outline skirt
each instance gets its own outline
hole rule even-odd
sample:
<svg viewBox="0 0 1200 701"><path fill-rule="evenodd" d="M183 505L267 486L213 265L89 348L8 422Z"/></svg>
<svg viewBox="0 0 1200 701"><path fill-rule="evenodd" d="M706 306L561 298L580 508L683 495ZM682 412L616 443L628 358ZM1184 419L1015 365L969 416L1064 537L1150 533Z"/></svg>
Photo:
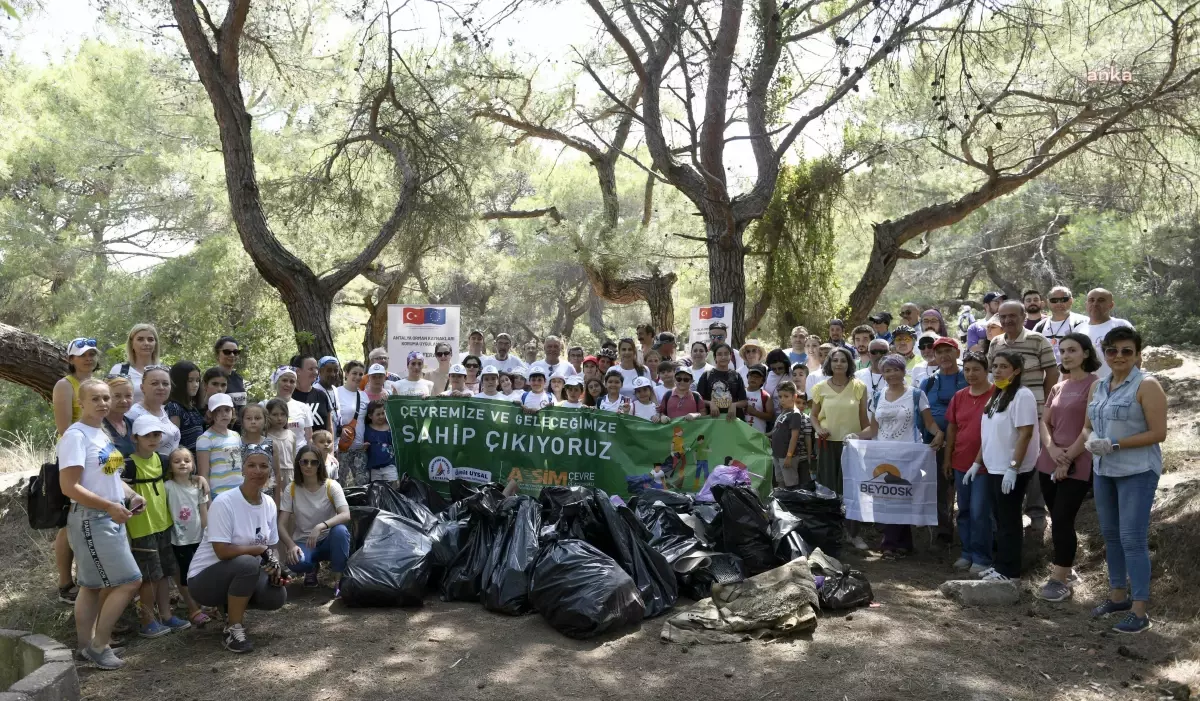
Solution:
<svg viewBox="0 0 1200 701"><path fill-rule="evenodd" d="M825 440L820 442L818 451L817 470L817 482L836 492L840 496L843 492L843 478L841 460L844 445L842 441Z"/></svg>

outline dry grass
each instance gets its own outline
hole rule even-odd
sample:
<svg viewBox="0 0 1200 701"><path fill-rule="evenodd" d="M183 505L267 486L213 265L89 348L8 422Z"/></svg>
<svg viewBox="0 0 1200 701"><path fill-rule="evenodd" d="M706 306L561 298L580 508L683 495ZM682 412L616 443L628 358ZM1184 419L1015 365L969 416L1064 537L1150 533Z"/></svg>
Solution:
<svg viewBox="0 0 1200 701"><path fill-rule="evenodd" d="M75 636L71 607L58 603L55 590L57 576L54 565L53 545L55 530L33 530L29 526L23 489L26 482L22 481L0 493L0 563L4 563L4 572L0 579L0 627L41 632L61 641L73 640Z"/></svg>
<svg viewBox="0 0 1200 701"><path fill-rule="evenodd" d="M39 469L43 463L53 460L53 450L42 448L34 435L26 432L0 432L0 475Z"/></svg>
<svg viewBox="0 0 1200 701"><path fill-rule="evenodd" d="M1190 465L1200 463L1200 434L1189 425L1185 424L1169 430L1167 440L1162 444L1163 458L1163 472L1167 474L1182 471Z"/></svg>

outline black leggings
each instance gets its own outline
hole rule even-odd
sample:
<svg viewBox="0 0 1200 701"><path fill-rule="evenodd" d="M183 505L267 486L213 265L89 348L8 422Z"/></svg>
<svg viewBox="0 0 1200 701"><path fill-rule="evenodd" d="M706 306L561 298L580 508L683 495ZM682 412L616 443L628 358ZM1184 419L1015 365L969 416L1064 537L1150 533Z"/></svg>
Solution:
<svg viewBox="0 0 1200 701"><path fill-rule="evenodd" d="M251 597L247 608L259 610L277 610L286 603L286 588L269 585L267 575L261 568L259 556L241 555L228 560L221 560L199 572L188 580L189 591L194 600L201 605L218 607L225 611L228 596Z"/></svg>
<svg viewBox="0 0 1200 701"><path fill-rule="evenodd" d="M992 563L997 572L1013 579L1019 579L1021 572L1023 533L1022 506L1027 487L1033 477L1033 472L1018 473L1014 487L1010 493L1004 494L1002 490L1003 473L996 474L987 473L986 477L990 491L992 510L996 522L995 539L997 552Z"/></svg>
<svg viewBox="0 0 1200 701"><path fill-rule="evenodd" d="M1041 490L1052 521L1053 565L1070 569L1073 565L1077 550L1077 539L1075 527L1076 517L1090 486L1090 482L1068 477L1058 482L1053 481L1049 474L1039 472Z"/></svg>

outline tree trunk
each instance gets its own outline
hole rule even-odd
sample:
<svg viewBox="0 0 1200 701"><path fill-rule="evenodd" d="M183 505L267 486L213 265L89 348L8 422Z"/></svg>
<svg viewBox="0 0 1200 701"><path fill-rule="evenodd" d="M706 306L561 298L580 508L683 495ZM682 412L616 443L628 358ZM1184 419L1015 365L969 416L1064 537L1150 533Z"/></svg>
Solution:
<svg viewBox="0 0 1200 701"><path fill-rule="evenodd" d="M674 329L674 310L672 292L673 286L677 280L677 275L672 272L663 274L657 265L651 265L648 277L616 278L611 273L587 263L585 269L595 294L602 299L619 304L630 304L644 300L650 308L651 324L658 330Z"/></svg>
<svg viewBox="0 0 1200 701"><path fill-rule="evenodd" d="M898 260L897 252L900 248L895 232L888 222L875 224L872 247L868 263L859 282L849 297L848 304L849 310L843 317L848 327L852 328L865 322L889 281Z"/></svg>
<svg viewBox="0 0 1200 701"><path fill-rule="evenodd" d="M742 238L742 231L747 223L729 224L724 220L714 221L705 215L706 233L706 246L709 263L708 269L710 290L709 297L712 304L733 302L733 318L725 320L729 331L728 339L732 345L739 345L744 341L746 292L744 261L745 257L745 248ZM735 226L737 230L733 232L726 230L729 225Z"/></svg>
<svg viewBox="0 0 1200 701"><path fill-rule="evenodd" d="M54 384L67 374L69 368L64 349L48 338L0 323L0 380L6 380L33 389L46 400L50 401Z"/></svg>

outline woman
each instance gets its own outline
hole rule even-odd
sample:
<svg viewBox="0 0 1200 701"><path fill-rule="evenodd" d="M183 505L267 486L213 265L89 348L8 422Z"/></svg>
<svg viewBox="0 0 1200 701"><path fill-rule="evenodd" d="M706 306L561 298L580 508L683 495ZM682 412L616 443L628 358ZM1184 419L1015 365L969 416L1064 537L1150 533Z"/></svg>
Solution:
<svg viewBox="0 0 1200 701"><path fill-rule="evenodd" d="M79 418L64 431L57 448L60 488L71 503L66 530L71 549L81 555L77 562L80 590L74 602L79 654L102 670L116 670L125 664L108 645L114 625L140 586L141 575L131 551L124 524L137 512L145 507L144 499L120 480L124 458L101 427L110 410L111 396L108 386L100 380L86 379L79 384L78 399L81 408Z"/></svg>
<svg viewBox="0 0 1200 701"><path fill-rule="evenodd" d="M880 360L880 366L886 386L875 392L868 402L869 426L859 434L847 434L845 438L875 439L887 441L923 443L920 425L934 436L930 446L935 451L942 447L944 435L933 418L927 397L921 390L908 387L905 382L907 366L905 358L892 353ZM883 536L881 548L885 558L895 558L913 553L912 526L906 525L887 524L882 526Z"/></svg>
<svg viewBox="0 0 1200 701"><path fill-rule="evenodd" d="M79 388L82 382L90 378L94 372L98 363L99 354L95 339L75 338L67 345L69 373L55 384L52 391L52 404L57 436L61 437L68 427L78 421L81 414ZM61 603L73 604L78 590L73 581L71 572L73 556L65 528L67 524L67 512L63 511L54 547L56 567L58 574L58 598Z"/></svg>
<svg viewBox="0 0 1200 701"><path fill-rule="evenodd" d="M1096 617L1124 611L1129 613L1113 629L1122 633L1140 633L1150 628L1151 622L1147 612L1151 572L1148 545L1148 526L1153 499L1162 469L1161 443L1165 440L1167 423L1165 394L1160 384L1140 369L1142 338L1133 328L1117 327L1108 332L1102 344L1111 375L1092 386L1084 427L1087 437L1083 447L1093 455L1095 504L1105 542L1110 588L1109 599L1092 611Z"/></svg>
<svg viewBox="0 0 1200 701"><path fill-rule="evenodd" d="M134 388L133 402L139 402L142 398L140 388L143 373L146 366L159 363L159 349L157 332L154 326L149 324L136 324L129 332L125 349L125 362L117 364L110 370L110 374L124 376L129 378Z"/></svg>
<svg viewBox="0 0 1200 701"><path fill-rule="evenodd" d="M650 378L650 373L647 368L638 362L637 355L637 346L633 338L621 338L618 343L619 364L615 368L623 378L623 382L620 392L622 398L632 400L635 392L632 382L638 377Z"/></svg>
<svg viewBox="0 0 1200 701"><path fill-rule="evenodd" d="M135 403L126 415L132 421L143 415L148 414L158 419L163 425L163 434L157 451L164 465L169 464L170 453L180 445L181 431L171 420L165 406L169 398L172 385L168 367L161 365L152 365L145 367L142 380L143 400L139 403Z"/></svg>
<svg viewBox="0 0 1200 701"><path fill-rule="evenodd" d="M423 378L424 362L424 354L420 351L409 351L406 360L407 377L391 382L392 394L403 396L414 396L426 398L434 395L432 381Z"/></svg>
<svg viewBox="0 0 1200 701"><path fill-rule="evenodd" d="M822 369L827 379L813 387L811 417L813 428L819 441L817 480L840 495L843 491L841 456L847 434L858 433L868 426L866 386L852 376L854 361L848 349L838 347L831 351ZM848 523L847 529L851 545L860 550L868 550L867 544L857 533L857 524Z"/></svg>
<svg viewBox="0 0 1200 701"><path fill-rule="evenodd" d="M288 414L286 427L294 434L296 447L307 444L311 439L313 427L313 416L308 406L292 398L293 393L298 383L298 374L296 368L289 366L280 366L273 374L271 379L275 392L275 397L282 400L287 404ZM263 400L260 404L265 407L268 400Z"/></svg>
<svg viewBox="0 0 1200 701"><path fill-rule="evenodd" d="M692 343L690 350L691 368L697 383L704 374L714 366L708 363L709 351L708 345L702 341L697 341Z"/></svg>
<svg viewBox="0 0 1200 701"><path fill-rule="evenodd" d="M206 407L206 399L203 394L200 372L196 365L188 361L179 361L172 366L169 372L171 380L170 398L165 407L170 421L180 430L180 444L196 454L196 440L205 430L204 414Z"/></svg>
<svg viewBox="0 0 1200 701"><path fill-rule="evenodd" d="M204 606L223 607L225 612L224 647L234 653L250 652L255 648L244 630L245 609L276 610L283 606L287 597L282 581L282 568L272 548L279 542L275 503L262 495L271 474L272 454L269 446L250 444L242 448L243 483L238 489L230 490L218 496L209 508L207 529L191 563L187 578L189 591L195 601Z"/></svg>
<svg viewBox="0 0 1200 701"><path fill-rule="evenodd" d="M352 437L355 433L357 426L366 422L366 410L370 400L366 392L359 389L365 369L363 362L351 359L343 368L344 384L336 389L336 397L339 410L338 423L344 433L348 428ZM353 437L348 444L341 436L337 436L339 448L337 454L339 465L339 478L353 484L360 484L359 479L365 476L365 450L353 444ZM348 446L346 450L339 449L344 445Z"/></svg>
<svg viewBox="0 0 1200 701"><path fill-rule="evenodd" d="M820 353L822 342L820 337L814 334L807 337L805 341L805 360L803 361L808 369L810 376L822 373L823 360L821 360Z"/></svg>
<svg viewBox="0 0 1200 701"><path fill-rule="evenodd" d="M1050 577L1038 592L1039 598L1052 602L1062 602L1072 595L1071 586L1076 578L1072 569L1077 549L1075 518L1091 486L1092 456L1084 450L1083 429L1091 387L1098 379L1094 373L1102 366L1088 335L1072 332L1059 340L1061 378L1046 397L1040 429L1042 449L1037 465L1042 493L1052 520L1053 566Z"/></svg>
<svg viewBox="0 0 1200 701"><path fill-rule="evenodd" d="M279 519L280 549L286 563L291 570L304 576L303 586L307 588L317 588L319 563L325 561L330 562L330 569L340 577L345 570L350 551L351 536L347 526L350 520L350 512L342 487L328 477L324 456L320 450L311 445L300 449L296 459L296 479L283 493Z"/></svg>
<svg viewBox="0 0 1200 701"><path fill-rule="evenodd" d="M108 414L103 421L103 428L116 447L123 456L132 456L135 451L132 430L132 422L126 415L133 403L133 385L129 377L118 375L111 375L105 380L110 392L111 400Z"/></svg>
<svg viewBox="0 0 1200 701"><path fill-rule="evenodd" d="M996 550L993 567L981 574L981 579L988 581L1008 581L1020 578L1023 534L1022 507L1025 492L1035 470L1040 445L1036 399L1031 391L1022 385L1023 357L1019 352L1004 350L993 356L992 367L995 389L985 408L981 423L981 446L974 463L963 478L964 483L971 483L983 469L987 472L981 478L987 481L990 502L996 526L995 540Z"/></svg>
<svg viewBox="0 0 1200 701"><path fill-rule="evenodd" d="M449 369L452 363L453 349L449 343L438 341L435 345L434 354L438 365L434 368L429 368L424 371L426 379L431 381L433 388L432 395L437 396L447 389L448 383Z"/></svg>
<svg viewBox="0 0 1200 701"><path fill-rule="evenodd" d="M967 570L973 575L980 575L992 567L992 513L986 479L964 481L964 477L974 463L981 446L981 425L984 412L993 390L990 380L986 356L977 352L968 352L963 359L962 371L969 386L956 392L946 412L947 429L943 470L952 470L958 506L957 524L962 547L960 557L953 563L956 569Z"/></svg>
<svg viewBox="0 0 1200 701"><path fill-rule="evenodd" d="M782 349L774 349L767 354L766 361L768 372L764 387L772 397L775 415L778 416L781 412L781 406L776 392L779 382L787 380L790 365L787 353Z"/></svg>
<svg viewBox="0 0 1200 701"><path fill-rule="evenodd" d="M465 390L474 393L478 392L480 388L479 383L479 375L482 368L482 361L480 357L476 355L468 355L463 358L462 364L467 374L465 384Z"/></svg>
<svg viewBox="0 0 1200 701"><path fill-rule="evenodd" d="M763 362L765 355L765 351L760 341L754 340L747 340L740 349L740 354L744 362L738 367L738 371L741 375L744 383L748 384L747 370L750 366L757 365ZM769 393L773 391L773 386L768 386L769 376L764 379L764 389Z"/></svg>
<svg viewBox="0 0 1200 701"><path fill-rule="evenodd" d="M940 337L948 337L949 335L944 319L940 312L935 309L928 309L921 313L921 328L922 332L929 331L935 332Z"/></svg>
<svg viewBox="0 0 1200 701"><path fill-rule="evenodd" d="M241 411L247 403L247 388L243 378L237 371L235 367L242 351L238 342L233 337L223 336L218 339L214 345L214 352L218 366L225 371L227 378L227 389L225 393L230 396L235 406L234 416L235 420L240 419ZM238 429L235 423L232 428Z"/></svg>

